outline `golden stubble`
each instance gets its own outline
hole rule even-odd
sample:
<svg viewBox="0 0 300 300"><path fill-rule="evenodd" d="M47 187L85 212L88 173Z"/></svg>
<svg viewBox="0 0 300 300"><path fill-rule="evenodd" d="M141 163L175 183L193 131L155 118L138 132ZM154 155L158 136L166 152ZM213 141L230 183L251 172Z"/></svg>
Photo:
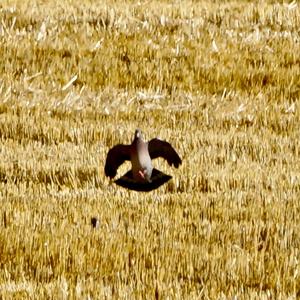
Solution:
<svg viewBox="0 0 300 300"><path fill-rule="evenodd" d="M236 1L229 1L213 4L208 1L193 2L77 1L2 1L0 8L0 195L0 294L3 299L289 299L299 298L299 206L300 184L299 141L300 132L299 97L299 38L300 14L296 0L288 4ZM136 127L142 129L147 140L156 136L170 141L184 160L179 170L171 168L161 159L154 162L156 167L173 176L172 182L151 193L137 193L120 188L105 178L103 169L108 149L118 143L130 143ZM131 165L127 163L117 172L121 176ZM90 220L97 217L98 226L94 229Z"/></svg>

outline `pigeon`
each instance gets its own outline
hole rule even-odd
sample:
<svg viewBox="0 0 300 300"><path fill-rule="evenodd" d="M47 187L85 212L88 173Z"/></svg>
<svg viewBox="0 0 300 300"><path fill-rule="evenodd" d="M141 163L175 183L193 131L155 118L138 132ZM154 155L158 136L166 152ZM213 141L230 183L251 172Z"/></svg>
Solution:
<svg viewBox="0 0 300 300"><path fill-rule="evenodd" d="M130 145L119 144L110 149L107 155L105 166L105 175L111 179L115 177L117 173L117 169L122 165L124 161L131 161L132 169L129 171L119 179L114 182L120 186L139 191L149 191L157 188L172 178L172 177L152 167L152 159L160 157L164 158L170 166L177 168L181 165L182 161L181 159L170 143L161 140L157 138L155 138L146 143L143 139L141 129L136 129L133 141Z"/></svg>

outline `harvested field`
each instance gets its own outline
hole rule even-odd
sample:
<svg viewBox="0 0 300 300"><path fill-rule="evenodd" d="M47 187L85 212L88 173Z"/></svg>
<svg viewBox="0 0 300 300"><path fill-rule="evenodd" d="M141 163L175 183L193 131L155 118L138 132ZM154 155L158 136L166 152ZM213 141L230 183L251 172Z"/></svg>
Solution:
<svg viewBox="0 0 300 300"><path fill-rule="evenodd" d="M298 2L254 1L97 1L83 0L55 1L3 0L0 5L0 245L0 299L298 299L300 295L300 59L300 10ZM170 142L182 157L183 163L179 169L171 168L160 158L153 165L174 177L170 182L150 193L140 193L126 190L110 182L103 173L107 150L117 143L130 143L137 127L142 129L147 140L157 136ZM131 167L127 162L118 172L119 177ZM90 226L93 217L100 221L97 229Z"/></svg>

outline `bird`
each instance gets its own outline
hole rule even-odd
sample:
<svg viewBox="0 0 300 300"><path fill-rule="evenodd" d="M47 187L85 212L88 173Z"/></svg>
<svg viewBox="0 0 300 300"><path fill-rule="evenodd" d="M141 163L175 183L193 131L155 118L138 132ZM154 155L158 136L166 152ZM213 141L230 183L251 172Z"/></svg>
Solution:
<svg viewBox="0 0 300 300"><path fill-rule="evenodd" d="M167 181L172 177L154 168L153 169L152 160L159 157L165 158L170 166L177 168L183 163L181 159L170 143L157 138L151 139L148 143L143 140L141 129L136 129L132 143L130 145L118 144L109 150L107 156L104 170L106 176L112 179L116 176L118 167L126 161L131 161L131 170L118 180L114 181L121 186L136 190L149 191L158 187Z"/></svg>

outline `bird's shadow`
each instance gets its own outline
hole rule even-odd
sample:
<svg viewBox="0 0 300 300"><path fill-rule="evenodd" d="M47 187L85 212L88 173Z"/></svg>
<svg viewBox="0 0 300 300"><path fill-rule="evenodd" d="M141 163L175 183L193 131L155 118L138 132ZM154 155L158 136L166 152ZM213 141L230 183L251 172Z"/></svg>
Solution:
<svg viewBox="0 0 300 300"><path fill-rule="evenodd" d="M172 176L166 174L154 168L152 171L151 182L142 182L136 181L133 177L132 171L131 170L115 181L114 182L118 185L128 189L138 191L149 192L154 190L158 188L165 183L169 181L172 177Z"/></svg>

